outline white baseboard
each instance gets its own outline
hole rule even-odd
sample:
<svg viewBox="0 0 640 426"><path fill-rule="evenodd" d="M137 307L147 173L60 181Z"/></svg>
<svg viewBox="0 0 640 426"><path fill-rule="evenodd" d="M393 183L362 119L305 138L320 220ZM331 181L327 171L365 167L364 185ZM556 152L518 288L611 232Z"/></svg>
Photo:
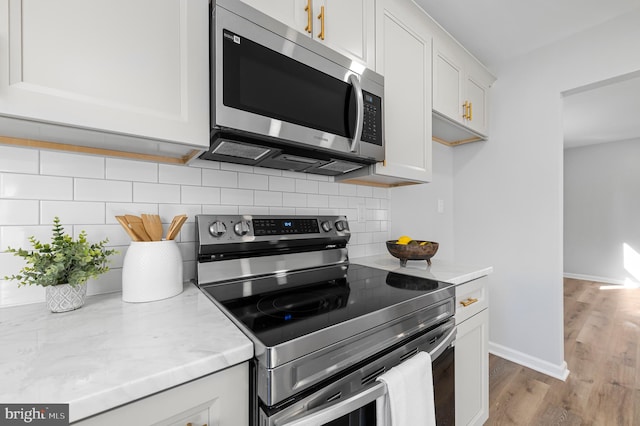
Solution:
<svg viewBox="0 0 640 426"><path fill-rule="evenodd" d="M552 364L548 362L492 342L489 342L489 352L497 356L519 364L560 380L565 381L569 374L567 363L564 361L559 365Z"/></svg>
<svg viewBox="0 0 640 426"><path fill-rule="evenodd" d="M564 272L563 275L566 278L576 279L579 280L599 282L608 284L623 285L629 285L631 281L625 280L608 277L595 276L589 275L569 273Z"/></svg>

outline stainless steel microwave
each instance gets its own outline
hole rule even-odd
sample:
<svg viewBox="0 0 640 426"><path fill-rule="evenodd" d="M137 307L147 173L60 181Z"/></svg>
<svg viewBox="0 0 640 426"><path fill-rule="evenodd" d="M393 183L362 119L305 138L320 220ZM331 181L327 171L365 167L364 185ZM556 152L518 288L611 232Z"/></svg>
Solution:
<svg viewBox="0 0 640 426"><path fill-rule="evenodd" d="M384 160L385 147L383 121L383 77L360 64L345 57L299 32L286 26L237 0L213 0L211 10L211 146L200 158L325 175L339 175Z"/></svg>

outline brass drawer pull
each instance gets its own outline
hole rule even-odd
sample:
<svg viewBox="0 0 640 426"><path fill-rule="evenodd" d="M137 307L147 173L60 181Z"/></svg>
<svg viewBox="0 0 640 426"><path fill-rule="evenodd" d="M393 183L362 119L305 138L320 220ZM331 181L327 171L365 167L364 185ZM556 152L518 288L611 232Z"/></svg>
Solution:
<svg viewBox="0 0 640 426"><path fill-rule="evenodd" d="M464 307L466 307L474 303L478 302L478 299L476 298L467 298L467 299L460 302Z"/></svg>

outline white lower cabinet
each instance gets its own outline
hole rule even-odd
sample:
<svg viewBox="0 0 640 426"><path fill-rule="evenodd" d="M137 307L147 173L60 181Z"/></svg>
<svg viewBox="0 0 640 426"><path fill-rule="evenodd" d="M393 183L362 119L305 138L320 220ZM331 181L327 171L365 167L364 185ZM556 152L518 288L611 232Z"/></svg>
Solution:
<svg viewBox="0 0 640 426"><path fill-rule="evenodd" d="M243 363L137 401L72 424L76 426L127 425L137 424L142 425L165 426L247 426L249 418L248 395L248 363Z"/></svg>
<svg viewBox="0 0 640 426"><path fill-rule="evenodd" d="M483 425L488 418L489 407L488 356L488 309L487 290L488 277L483 277L478 279L456 286L456 298L457 310L456 314L457 332L455 347L455 398L456 426Z"/></svg>

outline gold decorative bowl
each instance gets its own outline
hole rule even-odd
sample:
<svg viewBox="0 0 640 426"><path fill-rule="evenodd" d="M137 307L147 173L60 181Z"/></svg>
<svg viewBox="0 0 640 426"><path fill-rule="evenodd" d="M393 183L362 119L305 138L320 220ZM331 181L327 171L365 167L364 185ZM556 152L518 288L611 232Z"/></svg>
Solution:
<svg viewBox="0 0 640 426"><path fill-rule="evenodd" d="M397 244L396 240L385 241L388 250L391 255L399 259L402 267L406 266L407 260L426 260L428 265L431 266L431 259L436 253L440 244L436 242L417 240L412 240L417 243L403 244Z"/></svg>

